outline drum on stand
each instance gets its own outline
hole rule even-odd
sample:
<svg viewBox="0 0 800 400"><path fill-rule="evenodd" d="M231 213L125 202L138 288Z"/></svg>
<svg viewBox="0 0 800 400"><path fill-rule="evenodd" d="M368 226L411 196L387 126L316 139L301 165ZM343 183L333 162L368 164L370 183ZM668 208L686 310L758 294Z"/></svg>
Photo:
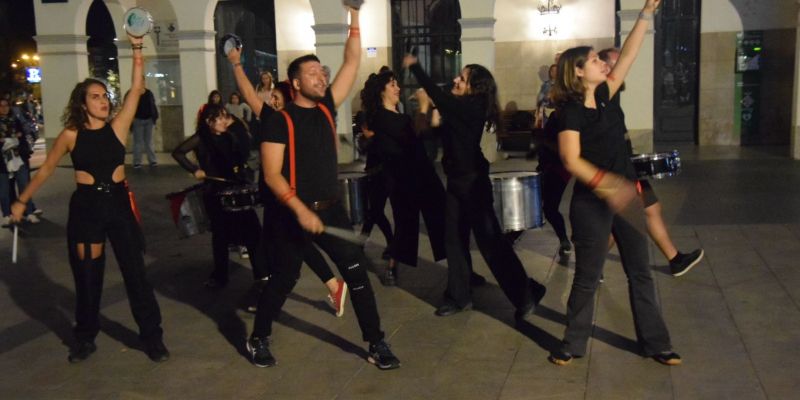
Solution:
<svg viewBox="0 0 800 400"><path fill-rule="evenodd" d="M180 233L181 237L185 238L206 232L210 229L210 221L207 215L203 201L203 184L197 184L181 191L168 194L166 197L170 202L170 207L173 220Z"/></svg>
<svg viewBox="0 0 800 400"><path fill-rule="evenodd" d="M224 211L233 212L249 210L262 205L262 204L257 186L249 185L241 185L232 187L219 191L217 195Z"/></svg>
<svg viewBox="0 0 800 400"><path fill-rule="evenodd" d="M671 152L667 152L648 154L640 154L631 156L631 161L639 179L648 178L660 179L673 176L679 174L681 169L681 162L678 150L672 150Z"/></svg>
<svg viewBox="0 0 800 400"><path fill-rule="evenodd" d="M340 198L344 207L348 214L353 225L361 225L365 222L367 198L366 187L366 174L362 172L343 172L338 175Z"/></svg>
<svg viewBox="0 0 800 400"><path fill-rule="evenodd" d="M489 174L493 188L495 213L503 230L507 232L518 231L542 227L544 223L541 198L540 179L538 173L534 172L515 171Z"/></svg>
<svg viewBox="0 0 800 400"><path fill-rule="evenodd" d="M138 7L133 7L126 12L123 17L125 31L132 37L140 38L143 37L152 31L154 24L153 16L145 9Z"/></svg>

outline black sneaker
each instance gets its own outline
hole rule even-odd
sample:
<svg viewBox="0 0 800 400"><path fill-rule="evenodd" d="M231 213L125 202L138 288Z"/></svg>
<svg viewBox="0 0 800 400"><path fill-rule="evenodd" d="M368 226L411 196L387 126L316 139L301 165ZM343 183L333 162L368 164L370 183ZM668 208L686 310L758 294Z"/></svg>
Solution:
<svg viewBox="0 0 800 400"><path fill-rule="evenodd" d="M548 360L552 363L561 366L565 366L571 363L574 357L571 353L561 350L552 352L548 357Z"/></svg>
<svg viewBox="0 0 800 400"><path fill-rule="evenodd" d="M269 350L269 339L266 337L258 338L260 337L251 337L247 342L246 346L251 358L251 362L258 367L268 367L275 366L277 362Z"/></svg>
<svg viewBox="0 0 800 400"><path fill-rule="evenodd" d="M79 342L70 352L67 360L71 363L78 363L87 359L90 355L96 351L96 347L95 343L91 342Z"/></svg>
<svg viewBox="0 0 800 400"><path fill-rule="evenodd" d="M473 287L479 287L484 286L487 282L486 278L474 272L471 272L470 279L470 286Z"/></svg>
<svg viewBox="0 0 800 400"><path fill-rule="evenodd" d="M670 270L672 275L676 277L682 276L686 273L702 260L704 253L704 249L698 249L690 253L684 254L679 252L670 262Z"/></svg>
<svg viewBox="0 0 800 400"><path fill-rule="evenodd" d="M155 362L163 362L168 360L170 356L169 352L161 339L160 339L145 343L145 349L146 353L151 360Z"/></svg>
<svg viewBox="0 0 800 400"><path fill-rule="evenodd" d="M447 300L443 305L439 306L435 312L435 315L443 317L448 316L459 313L459 312L471 310L473 308L473 304L471 302L466 305L462 307L452 301Z"/></svg>
<svg viewBox="0 0 800 400"><path fill-rule="evenodd" d="M547 290L545 286L534 280L529 278L529 287L531 291L531 302L523 307L519 308L515 311L515 319L519 320L523 319L526 315L533 314L536 308L546 293Z"/></svg>
<svg viewBox="0 0 800 400"><path fill-rule="evenodd" d="M568 241L562 241L560 244L559 251L559 255L563 257L568 255L572 253L572 247L570 242Z"/></svg>
<svg viewBox="0 0 800 400"><path fill-rule="evenodd" d="M392 353L389 344L382 340L375 344L369 344L369 353L368 362L372 363L378 368L382 370L389 370L399 368L401 365L400 360Z"/></svg>
<svg viewBox="0 0 800 400"><path fill-rule="evenodd" d="M676 366L681 364L682 362L680 355L670 350L653 355L652 358L656 361L662 364L670 366Z"/></svg>
<svg viewBox="0 0 800 400"><path fill-rule="evenodd" d="M386 267L383 277L382 282L384 286L397 286L397 271L398 267L396 263L395 266L390 268L391 267Z"/></svg>

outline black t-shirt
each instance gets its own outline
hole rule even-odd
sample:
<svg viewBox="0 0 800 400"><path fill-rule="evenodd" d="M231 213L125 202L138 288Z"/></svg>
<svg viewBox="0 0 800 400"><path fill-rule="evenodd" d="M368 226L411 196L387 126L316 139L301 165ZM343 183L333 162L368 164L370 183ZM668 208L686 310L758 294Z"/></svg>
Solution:
<svg viewBox="0 0 800 400"><path fill-rule="evenodd" d="M625 176L630 179L635 179L635 173L629 159L627 146L625 142L625 128L621 110L617 102L609 101L609 89L606 82L596 88L595 95L596 109L586 108L582 102L573 101L566 104L559 115L560 126L559 131L570 130L577 131L580 135L581 157L600 168Z"/></svg>
<svg viewBox="0 0 800 400"><path fill-rule="evenodd" d="M297 196L307 204L315 201L330 200L338 197L338 173L336 140L339 138L335 136L329 120L320 107L304 108L292 103L284 108L291 118L294 128L296 183ZM275 112L262 125L259 141L285 144L284 158L282 174L290 184L290 163L287 124L283 113ZM324 98L319 102L327 107L332 114L335 109L331 91L328 87Z"/></svg>

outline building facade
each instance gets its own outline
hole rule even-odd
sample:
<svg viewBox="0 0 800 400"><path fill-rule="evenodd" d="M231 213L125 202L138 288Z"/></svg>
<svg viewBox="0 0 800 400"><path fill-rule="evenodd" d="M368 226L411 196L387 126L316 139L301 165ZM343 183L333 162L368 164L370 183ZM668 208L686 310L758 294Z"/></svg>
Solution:
<svg viewBox="0 0 800 400"><path fill-rule="evenodd" d="M627 80L628 88L622 97L628 127L638 151L652 151L654 141L671 141L659 132L680 123L660 118L664 98L676 98L692 112L691 139L700 145L784 144L794 158L800 158L800 111L798 53L798 0L684 0L685 9L662 10L660 34L651 29L637 61ZM394 66L393 49L405 43L393 43L393 23L398 24L399 3L416 1L428 10L453 4L459 9L460 47L453 56L460 64L479 63L493 71L499 84L501 107L533 110L537 93L556 52L578 45L591 45L598 49L612 46L630 30L644 1L640 0L561 0L559 13L540 13L538 0L367 0L361 12L363 56L360 78L353 91L353 99L338 110L338 133L349 138L352 112L360 107L357 93L367 76L384 65ZM130 81L131 55L121 21L125 10L138 6L151 11L158 29L145 38L148 87L156 93L163 116L156 131L157 148L167 151L193 132L198 108L206 101L208 92L221 86L219 79L227 65L217 65L216 42L225 32L215 32L215 14L224 0L108 0L103 2L116 26L120 82L123 93ZM43 77L42 92L46 121L58 121L73 85L88 76L86 17L93 0L34 0L38 50ZM278 79L284 79L286 66L294 57L314 51L335 73L341 61L347 29L347 15L338 0L274 0L275 51ZM669 31L669 22L678 20L696 28L696 35L687 38L687 45L657 38ZM62 127L48 122L44 135L52 140ZM485 152L492 159L495 147L493 136L486 135ZM352 146L341 146L340 161L352 160ZM696 51L687 63L675 52L690 51L693 45ZM654 104L654 93L661 95Z"/></svg>

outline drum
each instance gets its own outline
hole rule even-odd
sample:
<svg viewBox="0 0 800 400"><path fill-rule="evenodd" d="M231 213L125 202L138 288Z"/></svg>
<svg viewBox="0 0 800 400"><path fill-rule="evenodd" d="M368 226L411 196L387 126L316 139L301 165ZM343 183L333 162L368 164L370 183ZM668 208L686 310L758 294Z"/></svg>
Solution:
<svg viewBox="0 0 800 400"><path fill-rule="evenodd" d="M226 34L220 39L219 46L219 50L223 56L227 57L228 54L234 49L241 49L243 45L241 39L237 35L231 34Z"/></svg>
<svg viewBox="0 0 800 400"><path fill-rule="evenodd" d="M344 207L348 214L353 225L359 225L363 224L365 220L367 199L367 195L365 187L366 183L366 174L361 172L343 172L338 175L339 184L340 198Z"/></svg>
<svg viewBox="0 0 800 400"><path fill-rule="evenodd" d="M154 24L152 15L145 9L138 7L133 7L126 12L123 17L125 31L130 35L137 38L143 37L152 31Z"/></svg>
<svg viewBox="0 0 800 400"><path fill-rule="evenodd" d="M173 220L179 230L182 238L185 238L206 232L210 229L210 223L203 202L203 184L198 184L178 192L168 194L166 197L169 201Z"/></svg>
<svg viewBox="0 0 800 400"><path fill-rule="evenodd" d="M680 171L681 167L681 161L677 149L670 152L666 152L649 154L640 154L632 156L631 159L638 178L649 178L660 179L677 175Z"/></svg>
<svg viewBox="0 0 800 400"><path fill-rule="evenodd" d="M507 232L518 231L540 227L544 225L539 174L535 172L516 171L489 174L493 188L495 213L503 230Z"/></svg>
<svg viewBox="0 0 800 400"><path fill-rule="evenodd" d="M222 206L223 210L230 212L249 210L262 205L257 187L250 185L241 185L232 187L219 191L217 195Z"/></svg>

